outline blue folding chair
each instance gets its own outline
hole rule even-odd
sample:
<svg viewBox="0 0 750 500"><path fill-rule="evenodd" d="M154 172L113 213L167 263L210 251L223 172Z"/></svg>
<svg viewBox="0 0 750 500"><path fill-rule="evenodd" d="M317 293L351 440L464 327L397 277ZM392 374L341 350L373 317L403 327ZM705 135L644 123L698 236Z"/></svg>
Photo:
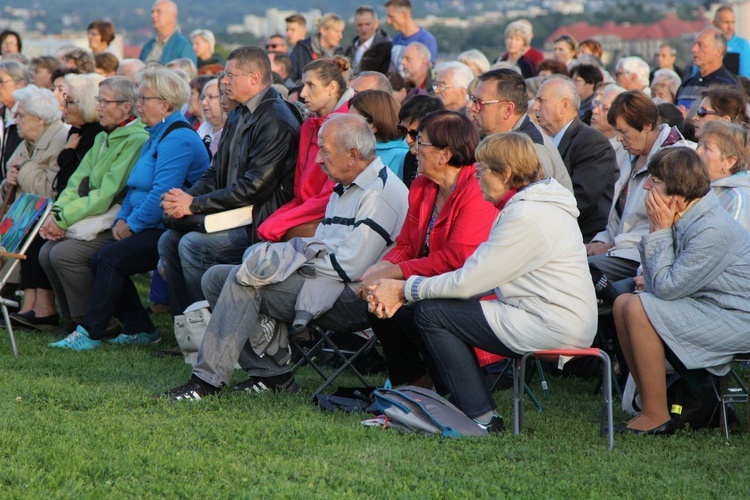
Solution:
<svg viewBox="0 0 750 500"><path fill-rule="evenodd" d="M0 223L0 259L2 263L2 270L0 274L0 294L20 261L25 259L28 248L40 230L52 207L52 199L24 193L14 202ZM13 350L14 356L18 356L17 348L8 310L9 306L14 308L20 306L17 302L0 296L0 304L6 328L9 334Z"/></svg>

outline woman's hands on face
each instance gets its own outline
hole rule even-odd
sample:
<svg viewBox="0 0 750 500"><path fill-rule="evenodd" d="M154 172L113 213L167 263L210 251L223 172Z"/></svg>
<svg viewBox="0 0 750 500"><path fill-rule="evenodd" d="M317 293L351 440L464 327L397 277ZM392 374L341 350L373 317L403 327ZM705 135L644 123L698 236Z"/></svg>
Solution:
<svg viewBox="0 0 750 500"><path fill-rule="evenodd" d="M658 193L656 189L650 189L645 198L645 203L650 225L650 232L654 232L659 230L671 228L674 223L675 216L678 211L678 206L677 201L674 196L668 196L664 197Z"/></svg>

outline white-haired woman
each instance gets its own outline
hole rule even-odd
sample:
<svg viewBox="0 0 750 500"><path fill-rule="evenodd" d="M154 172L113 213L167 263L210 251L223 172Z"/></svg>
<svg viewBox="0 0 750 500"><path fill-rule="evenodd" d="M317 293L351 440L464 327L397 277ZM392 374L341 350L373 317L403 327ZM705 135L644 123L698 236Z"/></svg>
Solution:
<svg viewBox="0 0 750 500"><path fill-rule="evenodd" d="M91 267L94 277L85 312L75 331L59 342L54 342L51 346L79 351L94 348L102 344L111 318L115 317L123 324L123 333L109 342L120 345L146 344L158 341L160 336L144 307L130 276L155 269L159 258L157 244L164 231L162 224L161 196L170 189L193 185L209 165L208 153L203 143L180 111L190 97L190 86L173 71L162 68L149 68L139 75L138 111L150 135L127 181L128 190L112 229L113 240L101 248L92 256Z"/></svg>
<svg viewBox="0 0 750 500"><path fill-rule="evenodd" d="M465 64L472 69L472 73L477 76L490 70L490 63L486 56L480 51L476 49L470 49L460 54L457 59L461 63Z"/></svg>
<svg viewBox="0 0 750 500"><path fill-rule="evenodd" d="M193 31L190 35L193 49L196 54L198 61L198 70L204 66L215 64L224 65L223 57L219 54L215 53L215 36L210 30L204 29L199 29Z"/></svg>
<svg viewBox="0 0 750 500"><path fill-rule="evenodd" d="M302 77L303 71L305 67L309 62L322 58L332 59L336 55L344 55L344 50L340 45L342 39L345 26L345 20L337 14L329 13L321 17L318 22L318 29L316 34L298 42L294 47L290 55L292 62L292 72L290 76L294 81L299 81Z"/></svg>
<svg viewBox="0 0 750 500"><path fill-rule="evenodd" d="M535 63L530 58L525 55L529 48L533 34L528 23L520 21L511 22L506 28L505 33L505 44L507 52L501 56L500 61L505 61L510 62L518 66L524 78L530 78L536 76L537 72Z"/></svg>
<svg viewBox="0 0 750 500"><path fill-rule="evenodd" d="M70 125L67 142L64 149L60 153L57 161L59 169L52 186L53 194L55 198L64 190L72 174L77 168L85 155L93 145L96 137L104 129L99 122L96 98L100 84L104 79L101 75L93 73L84 75L68 74L64 76L65 90L63 97L64 107L62 113L64 122Z"/></svg>
<svg viewBox="0 0 750 500"><path fill-rule="evenodd" d="M210 138L210 150L212 155L216 154L221 136L227 117L221 106L220 98L219 83L219 79L214 79L207 82L204 86L199 99L202 111L203 120L197 132L200 138L207 142L206 137Z"/></svg>
<svg viewBox="0 0 750 500"><path fill-rule="evenodd" d="M655 71L652 80L651 87L652 97L660 99L662 102L674 104L676 101L676 95L678 90L681 85L682 81L680 77L675 71L666 68L662 68Z"/></svg>
<svg viewBox="0 0 750 500"><path fill-rule="evenodd" d="M58 155L66 145L67 127L61 122L61 113L56 99L51 91L30 85L13 92L13 97L16 102L15 122L19 136L22 140L8 161L6 178L3 184L2 194L3 198L12 197L11 202L22 193L29 193L45 197L52 197L52 183L58 171ZM38 255L44 240L38 236L27 251L27 259L21 262L21 287L24 291L24 303L20 310L12 316L28 317L39 319L42 324L53 326L57 323L52 288L43 270L38 262Z"/></svg>

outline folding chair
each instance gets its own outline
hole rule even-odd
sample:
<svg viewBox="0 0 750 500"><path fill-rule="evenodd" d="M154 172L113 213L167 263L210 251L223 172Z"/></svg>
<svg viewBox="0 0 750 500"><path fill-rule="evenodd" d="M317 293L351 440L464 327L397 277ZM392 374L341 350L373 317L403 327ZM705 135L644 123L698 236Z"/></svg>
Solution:
<svg viewBox="0 0 750 500"><path fill-rule="evenodd" d="M600 435L608 434L608 447L612 450L614 443L611 360L605 351L597 348L589 348L587 349L556 349L528 352L520 358L514 359L513 390L514 434L520 434L523 423L523 402L525 389L526 363L529 357L533 356L537 359L557 358L561 356L596 356L602 361L602 370L604 381L602 385L602 395Z"/></svg>
<svg viewBox="0 0 750 500"><path fill-rule="evenodd" d="M748 387L733 367L728 374L721 378L721 417L725 438L725 442L729 443L729 434L727 412L727 406L733 404L738 404L742 403L746 404L746 414L745 419L746 431L750 432L750 404L748 404ZM750 353L740 354L735 355L734 360L740 362L745 362L750 361ZM730 386L730 380L734 380L736 386Z"/></svg>
<svg viewBox="0 0 750 500"><path fill-rule="evenodd" d="M1 292L20 261L26 259L26 252L31 243L38 233L52 207L52 199L25 193L16 200L0 223L0 244L3 248L0 252L0 258L3 262L3 267L0 273L0 292ZM5 323L5 327L8 331L13 349L14 356L18 356L17 348L8 310L8 307L19 307L17 302L0 296L0 305Z"/></svg>
<svg viewBox="0 0 750 500"><path fill-rule="evenodd" d="M294 373L302 367L308 365L325 381L314 391L313 396L321 393L343 373L349 370L365 386L369 385L367 381L362 374L353 364L356 359L373 349L377 342L377 337L370 331L365 331L369 336L364 344L356 350L341 349L332 338L334 332L330 330L323 330L309 324L307 329L314 329L319 338L312 348L306 350L301 347L296 335L290 335L290 342L295 350L302 356L293 367L292 372ZM328 354L342 363L332 374L326 375L316 357L322 354Z"/></svg>

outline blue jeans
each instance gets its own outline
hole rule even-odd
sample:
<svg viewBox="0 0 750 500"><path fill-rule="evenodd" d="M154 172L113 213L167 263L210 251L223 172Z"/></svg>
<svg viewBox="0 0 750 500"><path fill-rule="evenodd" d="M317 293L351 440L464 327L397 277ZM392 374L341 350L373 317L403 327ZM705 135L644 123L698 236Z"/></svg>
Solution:
<svg viewBox="0 0 750 500"><path fill-rule="evenodd" d="M245 251L249 245L246 227L241 227L210 234L195 232L183 233L171 230L166 231L159 241L159 255L166 272L168 292L172 315L180 315L190 304L204 299L201 287L201 278L210 267L220 264L239 264Z"/></svg>
<svg viewBox="0 0 750 500"><path fill-rule="evenodd" d="M493 410L496 405L478 363L473 347L477 347L489 352L508 357L515 358L520 356L500 342L485 318L478 300L426 300L416 304L416 321L425 344L439 373L430 375L435 379L436 375L440 377L450 395L451 401L468 416L474 418Z"/></svg>
<svg viewBox="0 0 750 500"><path fill-rule="evenodd" d="M137 290L129 276L149 271L156 267L158 260L158 241L164 229L148 229L121 240L112 242L98 250L92 259L90 266L95 276L90 300L81 323L93 339L102 339L113 315L123 324L123 334L151 333L155 331L155 326L142 304Z"/></svg>
<svg viewBox="0 0 750 500"><path fill-rule="evenodd" d="M305 279L302 275L295 273L282 282L259 288L240 285L235 278L238 266L223 265L211 268L203 277L203 290L213 310L198 356L198 361L193 372L200 379L216 387L230 384L234 366L238 362L252 376L272 376L288 373L291 367L268 355L261 357L248 347L249 336L260 329L259 314L264 314L286 323L292 323L295 315L295 305L297 296ZM350 288L346 287L331 309L314 322L322 328L347 332L360 330L368 327L366 302L357 298Z"/></svg>

